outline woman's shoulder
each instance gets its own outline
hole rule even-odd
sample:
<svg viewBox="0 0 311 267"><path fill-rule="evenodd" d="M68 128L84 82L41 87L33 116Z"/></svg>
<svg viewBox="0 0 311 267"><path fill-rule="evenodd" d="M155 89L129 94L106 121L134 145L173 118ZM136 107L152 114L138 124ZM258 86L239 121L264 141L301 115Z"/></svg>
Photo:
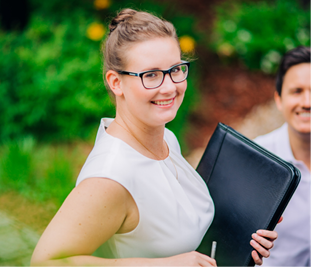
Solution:
<svg viewBox="0 0 311 267"><path fill-rule="evenodd" d="M152 161L149 160L136 151L126 143L118 138L110 135L105 131L105 127L109 126L109 125L112 120L108 120L108 125L106 119L102 119L96 138L96 140L93 148L81 170L77 180L77 185L84 180L91 177L100 177L112 179L127 187L126 184L130 184L133 177L137 177L139 171L147 167L152 168Z"/></svg>

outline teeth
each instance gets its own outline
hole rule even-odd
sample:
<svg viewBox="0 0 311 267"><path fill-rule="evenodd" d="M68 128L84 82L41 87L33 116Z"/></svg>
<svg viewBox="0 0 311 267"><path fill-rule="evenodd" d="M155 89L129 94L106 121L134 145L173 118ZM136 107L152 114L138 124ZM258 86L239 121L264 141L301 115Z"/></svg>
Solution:
<svg viewBox="0 0 311 267"><path fill-rule="evenodd" d="M152 102L158 105L167 105L173 102L173 99L166 101L154 101Z"/></svg>
<svg viewBox="0 0 311 267"><path fill-rule="evenodd" d="M310 117L310 113L306 112L302 113L300 113L300 116L305 117Z"/></svg>

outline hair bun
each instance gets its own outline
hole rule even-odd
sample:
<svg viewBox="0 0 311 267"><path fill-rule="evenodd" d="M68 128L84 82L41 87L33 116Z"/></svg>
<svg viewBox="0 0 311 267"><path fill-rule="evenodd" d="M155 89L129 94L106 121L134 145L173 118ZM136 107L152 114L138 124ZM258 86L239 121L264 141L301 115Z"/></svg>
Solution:
<svg viewBox="0 0 311 267"><path fill-rule="evenodd" d="M111 33L116 29L119 24L125 21L127 21L133 17L137 12L137 11L127 8L129 9L124 9L114 18L112 20L109 26L110 33Z"/></svg>

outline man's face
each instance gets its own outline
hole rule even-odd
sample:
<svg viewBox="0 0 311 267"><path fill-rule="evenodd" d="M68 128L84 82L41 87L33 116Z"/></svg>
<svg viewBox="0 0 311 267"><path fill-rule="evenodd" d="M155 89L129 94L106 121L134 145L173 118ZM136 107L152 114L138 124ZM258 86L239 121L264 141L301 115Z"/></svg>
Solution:
<svg viewBox="0 0 311 267"><path fill-rule="evenodd" d="M303 63L290 67L284 76L282 90L280 97L276 91L275 96L275 100L278 108L282 113L290 128L295 131L302 134L306 134L310 133L310 100L311 94L310 79L311 63Z"/></svg>

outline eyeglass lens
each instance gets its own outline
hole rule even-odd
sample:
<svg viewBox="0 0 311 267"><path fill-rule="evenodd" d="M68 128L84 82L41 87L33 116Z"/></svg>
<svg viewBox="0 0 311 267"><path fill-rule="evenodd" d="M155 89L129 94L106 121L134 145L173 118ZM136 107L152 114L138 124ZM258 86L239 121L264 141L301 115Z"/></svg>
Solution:
<svg viewBox="0 0 311 267"><path fill-rule="evenodd" d="M145 72L142 78L143 83L146 88L155 88L161 85L162 82L164 78L164 73L161 71L154 70L156 71ZM181 82L187 78L188 72L188 67L186 64L182 64L172 68L170 72L170 76L172 80L172 81L176 83Z"/></svg>

